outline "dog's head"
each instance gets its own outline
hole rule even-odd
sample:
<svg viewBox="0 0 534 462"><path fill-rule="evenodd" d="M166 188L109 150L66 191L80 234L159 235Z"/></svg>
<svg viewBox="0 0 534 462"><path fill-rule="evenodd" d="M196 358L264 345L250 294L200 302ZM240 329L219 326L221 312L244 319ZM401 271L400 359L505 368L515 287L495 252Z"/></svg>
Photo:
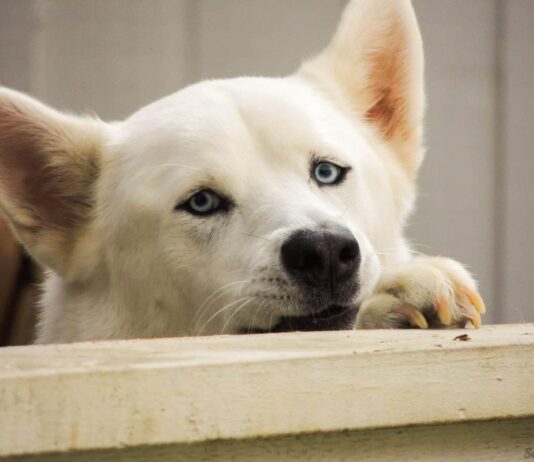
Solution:
<svg viewBox="0 0 534 462"><path fill-rule="evenodd" d="M359 301L374 287L383 262L399 243L403 223L413 203L415 174L422 158L421 125L423 112L422 49L418 30L410 2L401 0L356 0L350 3L331 43L319 57L305 63L294 75L281 79L247 78L199 83L145 107L123 122L110 124L98 120L61 114L19 93L0 89L0 206L22 242L34 256L62 279L63 295L73 303L91 293L94 304L118 306L109 324L130 326L111 336L167 335L348 328L354 320ZM85 326L99 336L98 327Z"/></svg>

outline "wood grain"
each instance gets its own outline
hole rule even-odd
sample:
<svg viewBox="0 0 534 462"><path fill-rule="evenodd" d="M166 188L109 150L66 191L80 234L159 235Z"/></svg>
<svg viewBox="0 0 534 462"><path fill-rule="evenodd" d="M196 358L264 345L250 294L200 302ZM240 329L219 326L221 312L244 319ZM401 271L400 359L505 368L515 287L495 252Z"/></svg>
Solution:
<svg viewBox="0 0 534 462"><path fill-rule="evenodd" d="M425 462L452 461L487 462L523 460L533 446L534 420L521 420L480 422L419 427L403 427L390 429L349 432L316 433L275 438L219 441L186 445L174 445L103 451L93 451L76 454L76 462L137 462L216 461L271 462L275 461L292 462L344 462L355 461L378 462L417 461ZM18 462L72 462L73 454L52 454L14 458Z"/></svg>
<svg viewBox="0 0 534 462"><path fill-rule="evenodd" d="M534 418L534 324L488 327L478 330L329 332L128 341L4 348L0 355L0 457L60 451L108 450L160 445L197 443L218 440L277 437L290 434L336 432L502 419ZM454 340L457 335L468 333L469 341Z"/></svg>

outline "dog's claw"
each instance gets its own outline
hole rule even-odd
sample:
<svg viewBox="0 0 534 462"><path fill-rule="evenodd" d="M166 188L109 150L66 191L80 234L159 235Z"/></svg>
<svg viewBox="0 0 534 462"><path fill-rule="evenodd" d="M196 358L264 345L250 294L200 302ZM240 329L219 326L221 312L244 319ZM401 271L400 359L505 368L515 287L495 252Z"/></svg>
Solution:
<svg viewBox="0 0 534 462"><path fill-rule="evenodd" d="M465 289L465 292L470 301L473 305L477 311L478 313L483 314L487 311L486 310L485 304L482 298L477 291L472 290L468 289Z"/></svg>
<svg viewBox="0 0 534 462"><path fill-rule="evenodd" d="M473 326L477 329L481 327L481 317L478 311L471 310L473 311L465 316L469 321L470 321Z"/></svg>
<svg viewBox="0 0 534 462"><path fill-rule="evenodd" d="M418 327L421 329L428 329L428 324L425 318L417 308L411 305L403 305L398 311L405 316L410 324L414 327Z"/></svg>
<svg viewBox="0 0 534 462"><path fill-rule="evenodd" d="M438 299L436 307L438 317L442 323L442 324L447 326L451 324L452 320L452 313L450 305L444 297Z"/></svg>

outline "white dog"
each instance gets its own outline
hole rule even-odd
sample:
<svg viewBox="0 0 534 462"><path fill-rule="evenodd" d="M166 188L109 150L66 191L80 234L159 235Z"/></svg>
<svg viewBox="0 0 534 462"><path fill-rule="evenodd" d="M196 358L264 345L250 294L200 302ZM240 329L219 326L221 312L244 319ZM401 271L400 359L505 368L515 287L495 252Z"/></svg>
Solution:
<svg viewBox="0 0 534 462"><path fill-rule="evenodd" d="M455 260L413 255L401 234L414 202L416 174L423 158L422 129L424 106L422 43L412 6L408 0L352 0L333 39L325 51L287 78L243 78L199 83L145 107L123 122L115 123L60 113L18 92L0 88L0 206L21 242L35 259L48 268L37 336L38 343L143 337L324 329L466 326L468 321L478 328L484 305L471 275Z"/></svg>

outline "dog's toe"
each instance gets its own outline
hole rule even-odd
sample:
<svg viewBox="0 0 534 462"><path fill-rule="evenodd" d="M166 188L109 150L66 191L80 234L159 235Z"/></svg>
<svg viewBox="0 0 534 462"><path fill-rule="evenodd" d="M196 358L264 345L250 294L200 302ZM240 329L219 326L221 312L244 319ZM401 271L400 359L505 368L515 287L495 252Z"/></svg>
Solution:
<svg viewBox="0 0 534 462"><path fill-rule="evenodd" d="M469 323L477 329L481 324L481 316L486 310L483 300L478 291L474 280L461 264L449 259L442 258L421 257L395 271L385 275L372 296L362 303L356 325L357 328L448 328L464 327Z"/></svg>

